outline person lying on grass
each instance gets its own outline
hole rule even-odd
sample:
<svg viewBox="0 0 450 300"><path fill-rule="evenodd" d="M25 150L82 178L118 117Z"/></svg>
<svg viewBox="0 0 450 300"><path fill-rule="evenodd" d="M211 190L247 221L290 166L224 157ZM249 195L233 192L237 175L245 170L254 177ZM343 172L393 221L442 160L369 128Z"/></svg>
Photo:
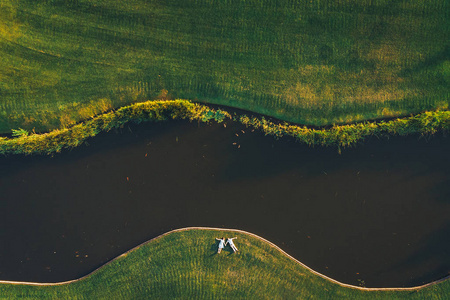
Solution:
<svg viewBox="0 0 450 300"><path fill-rule="evenodd" d="M217 253L221 253L221 252L225 245L225 239L224 237L220 238L222 239L214 238L219 241L218 248L218 249Z"/></svg>
<svg viewBox="0 0 450 300"><path fill-rule="evenodd" d="M235 245L232 240L237 238L235 237L233 238L228 238L225 244L226 247L227 243L232 248L233 252L237 252L238 250L236 246Z"/></svg>

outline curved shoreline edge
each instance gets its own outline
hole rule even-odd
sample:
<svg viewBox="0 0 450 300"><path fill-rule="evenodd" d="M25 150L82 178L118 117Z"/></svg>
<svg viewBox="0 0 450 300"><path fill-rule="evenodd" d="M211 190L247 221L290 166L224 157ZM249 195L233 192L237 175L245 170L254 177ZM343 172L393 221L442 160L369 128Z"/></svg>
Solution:
<svg viewBox="0 0 450 300"><path fill-rule="evenodd" d="M87 139L93 137L102 132L106 132L130 122L140 123L146 121L185 120L203 122L215 121L219 123L228 120L240 123L247 127L251 127L278 138L289 136L295 138L298 142L312 146L328 146L337 147L340 153L341 148L353 146L370 136L381 137L395 135L403 136L411 134L432 135L438 132L450 132L450 110L425 112L412 116L386 121L368 122L343 125L334 125L330 128L315 129L306 126L279 121L274 122L261 116L256 117L252 115L240 114L231 114L225 110L212 108L208 105L195 103L187 100L177 99L179 100L151 101L141 102L126 106L97 116L68 128L58 129L45 133L38 134L21 129L13 130L13 138L0 137L0 154L48 154L57 153L64 149L71 149L80 145Z"/></svg>
<svg viewBox="0 0 450 300"><path fill-rule="evenodd" d="M277 245L257 235L243 230L223 228L207 227L187 227L169 231L142 243L109 261L83 277L67 281L52 283L25 282L17 281L10 281L0 280L0 284L22 285L33 286L53 286L66 285L86 279L95 273L96 273L105 267L126 256L131 252L156 240L173 233L178 232L193 230L222 231L231 231L251 236L267 244L281 253L313 274L340 286L346 288L354 289L362 291L417 291L440 283L450 279L450 275L438 280L422 285L413 287L393 288L369 288L352 285L340 282L314 270L301 262L287 253Z"/></svg>

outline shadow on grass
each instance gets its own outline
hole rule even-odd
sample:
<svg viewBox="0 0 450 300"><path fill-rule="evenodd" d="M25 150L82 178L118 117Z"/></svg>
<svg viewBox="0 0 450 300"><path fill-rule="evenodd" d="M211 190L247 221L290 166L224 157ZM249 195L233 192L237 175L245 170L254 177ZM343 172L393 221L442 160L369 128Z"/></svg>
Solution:
<svg viewBox="0 0 450 300"><path fill-rule="evenodd" d="M222 254L224 252L228 252L227 256L237 253L235 252L234 252L230 246L226 246L223 248L221 253L218 253L218 247L219 241L215 240L215 241L212 245L211 243L210 249L211 251L215 251L209 256L211 257L213 256Z"/></svg>

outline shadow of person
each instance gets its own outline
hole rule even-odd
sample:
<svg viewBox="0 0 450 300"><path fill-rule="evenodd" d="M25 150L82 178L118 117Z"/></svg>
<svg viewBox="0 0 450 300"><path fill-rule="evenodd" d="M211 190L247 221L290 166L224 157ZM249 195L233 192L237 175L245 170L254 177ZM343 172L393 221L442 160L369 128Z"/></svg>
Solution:
<svg viewBox="0 0 450 300"><path fill-rule="evenodd" d="M216 241L212 244L211 245L210 250L214 252L209 256L213 256L219 254L218 251L218 249L219 241L215 240Z"/></svg>
<svg viewBox="0 0 450 300"><path fill-rule="evenodd" d="M210 248L211 249L209 250L214 252L210 255L211 257L221 253L218 252L219 241L217 240L215 240L215 242L211 244ZM230 245L228 245L224 247L221 252L228 252L228 254L227 256L238 253L236 252L234 252Z"/></svg>
<svg viewBox="0 0 450 300"><path fill-rule="evenodd" d="M234 252L232 248L230 248L232 247L228 245L222 250L228 252L228 255L226 256L232 255L237 253L238 252Z"/></svg>

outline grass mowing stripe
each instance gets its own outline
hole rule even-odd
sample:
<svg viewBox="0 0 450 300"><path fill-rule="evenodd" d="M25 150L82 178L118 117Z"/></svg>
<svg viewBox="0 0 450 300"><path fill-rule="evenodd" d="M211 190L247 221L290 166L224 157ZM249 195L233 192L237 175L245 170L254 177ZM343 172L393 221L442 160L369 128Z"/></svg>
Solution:
<svg viewBox="0 0 450 300"><path fill-rule="evenodd" d="M218 298L281 299L309 298L332 299L339 298L362 299L443 299L450 289L450 281L446 280L436 284L420 288L396 289L366 289L357 287L349 288L318 276L267 242L254 235L245 232L223 229L189 228L185 230L176 230L155 239L136 248L112 261L100 269L81 280L62 285L44 286L35 286L0 283L0 292L2 297L11 298L24 297L45 299L62 298L68 299L81 298L93 298L97 299L118 298L173 299L192 295L197 298ZM226 250L220 255L214 255L215 236L238 236L237 244L240 249L240 253L229 255Z"/></svg>
<svg viewBox="0 0 450 300"><path fill-rule="evenodd" d="M385 1L314 1L310 2L286 0L252 1L197 1L192 0L150 1L137 0L120 3L108 0L48 1L4 0L0 9L0 20L6 29L0 32L0 37L34 51L16 50L5 44L0 46L0 54L9 55L7 67L1 70L0 101L6 104L0 119L0 133L18 127L40 131L64 127L69 117L73 123L85 119L83 113L68 112L58 107L106 100L115 108L132 103L156 98L165 92L166 98L187 98L250 110L293 122L314 125L326 125L402 115L449 106L449 78L445 66L449 59L447 38L450 33L448 1L440 0L426 5L418 1L406 1L387 5ZM74 88L82 82L92 89ZM397 111L390 108L391 103L399 103ZM45 59L45 53L54 57Z"/></svg>

